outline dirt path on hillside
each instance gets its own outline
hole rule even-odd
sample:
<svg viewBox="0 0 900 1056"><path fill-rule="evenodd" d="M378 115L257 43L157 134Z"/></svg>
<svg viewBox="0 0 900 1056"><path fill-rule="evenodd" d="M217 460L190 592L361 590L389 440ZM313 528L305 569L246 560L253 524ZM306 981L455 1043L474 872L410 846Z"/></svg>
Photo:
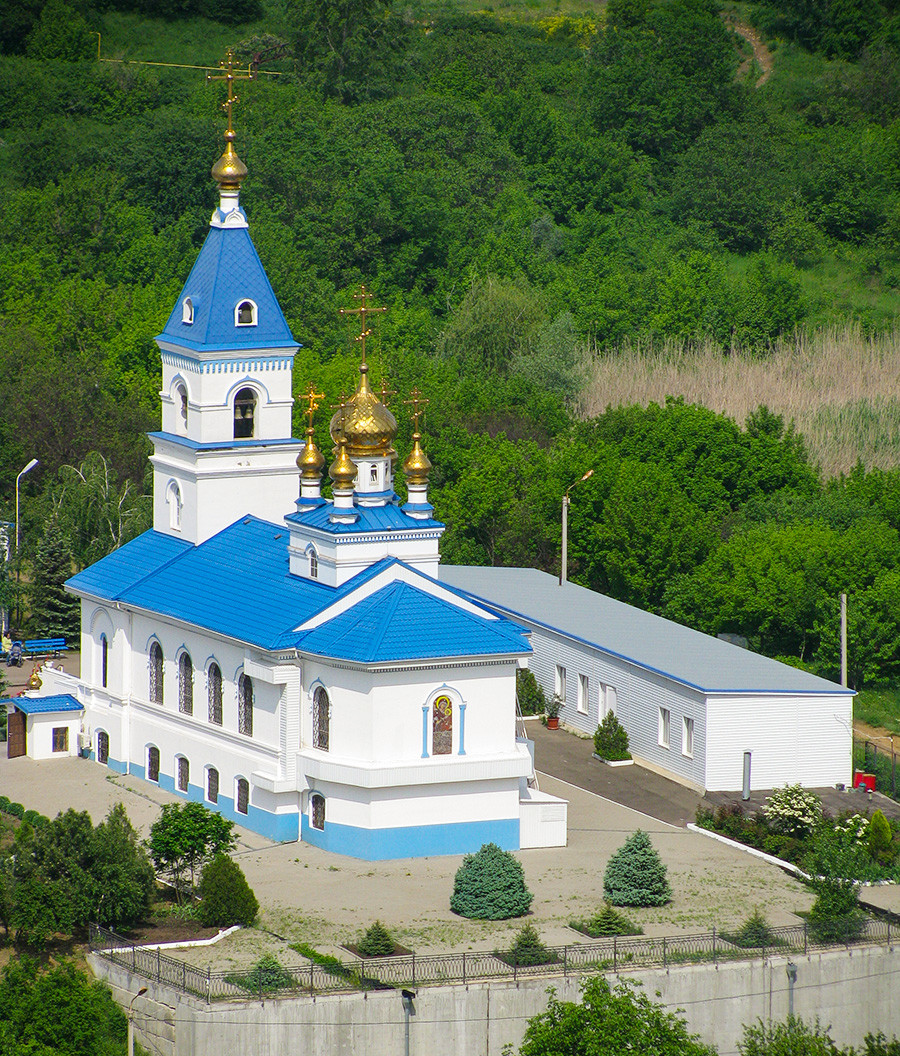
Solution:
<svg viewBox="0 0 900 1056"><path fill-rule="evenodd" d="M726 17L726 24L736 33L748 42L752 46L754 58L762 72L754 87L759 88L771 77L774 67L774 62L772 54L753 27L732 17ZM737 78L741 79L750 71L751 61L748 57L742 61L737 72Z"/></svg>

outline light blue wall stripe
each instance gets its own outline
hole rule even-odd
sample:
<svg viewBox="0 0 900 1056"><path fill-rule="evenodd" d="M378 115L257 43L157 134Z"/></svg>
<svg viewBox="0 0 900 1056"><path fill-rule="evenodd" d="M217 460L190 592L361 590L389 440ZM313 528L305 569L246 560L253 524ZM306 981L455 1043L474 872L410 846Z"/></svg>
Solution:
<svg viewBox="0 0 900 1056"><path fill-rule="evenodd" d="M465 724L466 708L467 706L464 702L459 705L460 720L459 737L459 755L465 755Z"/></svg>
<svg viewBox="0 0 900 1056"><path fill-rule="evenodd" d="M519 850L519 818L479 822L466 822L435 825L369 829L326 822L324 830L315 829L310 825L308 814L303 814L301 821L301 839L325 850L369 861L473 853L485 843L493 842L505 850Z"/></svg>

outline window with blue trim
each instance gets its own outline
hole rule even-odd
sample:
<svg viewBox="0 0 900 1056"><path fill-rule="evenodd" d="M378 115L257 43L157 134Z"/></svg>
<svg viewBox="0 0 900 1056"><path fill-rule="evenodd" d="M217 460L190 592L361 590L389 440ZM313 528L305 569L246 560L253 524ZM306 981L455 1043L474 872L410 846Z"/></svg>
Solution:
<svg viewBox="0 0 900 1056"><path fill-rule="evenodd" d="M320 794L316 793L311 796L310 803L310 819L312 827L319 830L323 830L325 826L325 798Z"/></svg>
<svg viewBox="0 0 900 1056"><path fill-rule="evenodd" d="M207 800L212 803L216 804L218 800L219 782L219 774L216 768L209 767L207 771Z"/></svg>
<svg viewBox="0 0 900 1056"><path fill-rule="evenodd" d="M158 641L151 642L149 657L149 697L151 703L162 705L164 700L163 653Z"/></svg>
<svg viewBox="0 0 900 1056"><path fill-rule="evenodd" d="M235 439L253 438L255 434L254 429L255 412L257 400L256 393L250 387L239 390L234 399L234 430L233 434Z"/></svg>
<svg viewBox="0 0 900 1056"><path fill-rule="evenodd" d="M320 686L314 691L313 704L313 747L326 751L329 749L330 729L330 703L328 695L325 689Z"/></svg>
<svg viewBox="0 0 900 1056"><path fill-rule="evenodd" d="M147 776L148 780L158 783L159 779L160 765L160 752L158 746L148 746L147 761Z"/></svg>
<svg viewBox="0 0 900 1056"><path fill-rule="evenodd" d="M248 814L249 804L249 782L245 779L241 778L237 780L236 799L236 809L238 813L244 814Z"/></svg>
<svg viewBox="0 0 900 1056"><path fill-rule="evenodd" d="M216 663L211 663L208 670L208 717L210 723L221 726L223 721L222 714L222 676L220 668Z"/></svg>
<svg viewBox="0 0 900 1056"><path fill-rule="evenodd" d="M184 714L193 715L193 668L191 658L187 652L183 652L179 659L179 711Z"/></svg>
<svg viewBox="0 0 900 1056"><path fill-rule="evenodd" d="M309 566L309 575L311 579L318 579L318 558L315 549L311 547L308 552Z"/></svg>
<svg viewBox="0 0 900 1056"><path fill-rule="evenodd" d="M246 674L241 674L238 681L238 732L249 737L253 736L253 686L252 681Z"/></svg>
<svg viewBox="0 0 900 1056"><path fill-rule="evenodd" d="M177 787L179 791L187 793L189 786L189 777L190 769L189 762L184 756L177 756Z"/></svg>
<svg viewBox="0 0 900 1056"><path fill-rule="evenodd" d="M105 766L108 762L109 756L109 736L106 731L100 730L97 736L97 761Z"/></svg>

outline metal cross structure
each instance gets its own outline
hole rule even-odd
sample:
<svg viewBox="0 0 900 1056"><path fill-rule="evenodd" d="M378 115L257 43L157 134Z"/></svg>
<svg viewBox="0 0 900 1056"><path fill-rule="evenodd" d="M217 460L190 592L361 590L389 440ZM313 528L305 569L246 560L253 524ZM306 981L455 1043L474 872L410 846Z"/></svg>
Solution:
<svg viewBox="0 0 900 1056"><path fill-rule="evenodd" d="M366 348L365 343L366 339L373 332L366 326L366 316L370 313L383 313L387 311L387 307L372 307L367 304L368 300L372 298L373 294L367 290L365 286L361 284L359 293L353 295L355 299L360 300L361 304L358 308L340 309L340 315L347 315L355 314L359 316L361 329L359 335L354 339L361 343L362 368L366 366Z"/></svg>
<svg viewBox="0 0 900 1056"><path fill-rule="evenodd" d="M246 80L251 81L257 79L257 73L249 63L246 72L236 72L233 49L227 48L226 59L219 61L218 68L223 72L219 74L208 73L206 79L208 83L219 80L225 81L227 85L227 97L220 107L226 112L228 120L228 127L225 134L226 140L233 140L235 136L232 124L233 107L239 102L239 98L234 92L234 82L238 80ZM241 71L241 67L236 68Z"/></svg>
<svg viewBox="0 0 900 1056"><path fill-rule="evenodd" d="M414 387L410 394L411 398L403 401L406 405L411 405L413 409L412 416L416 433L418 433L419 425L419 417L422 412L421 408L428 404L431 400L424 398L418 387Z"/></svg>
<svg viewBox="0 0 900 1056"><path fill-rule="evenodd" d="M317 401L324 398L324 394L316 392L314 384L310 383L308 391L301 396L300 398L308 402L306 413L308 417L308 432L312 432L313 428L313 415L320 405Z"/></svg>

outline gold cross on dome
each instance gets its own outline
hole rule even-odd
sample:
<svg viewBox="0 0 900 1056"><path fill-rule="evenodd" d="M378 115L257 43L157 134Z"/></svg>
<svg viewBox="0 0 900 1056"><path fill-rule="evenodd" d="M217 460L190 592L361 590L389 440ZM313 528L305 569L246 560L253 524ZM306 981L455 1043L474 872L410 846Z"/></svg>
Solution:
<svg viewBox="0 0 900 1056"><path fill-rule="evenodd" d="M410 392L411 398L403 401L406 405L411 405L413 409L412 417L416 432L418 432L418 420L424 406L428 404L431 400L424 398L419 388L415 387Z"/></svg>
<svg viewBox="0 0 900 1056"><path fill-rule="evenodd" d="M366 289L365 285L361 285L359 293L353 295L355 299L360 300L360 307L347 309L341 308L339 314L344 315L355 314L359 316L361 329L355 340L361 343L361 349L362 367L366 367L366 350L365 343L366 339L373 332L366 326L366 316L370 313L383 313L387 311L387 307L371 307L367 303L374 295Z"/></svg>
<svg viewBox="0 0 900 1056"><path fill-rule="evenodd" d="M316 393L314 384L310 383L308 391L299 398L308 402L308 407L306 411L308 418L308 431L312 431L313 427L313 415L320 405L317 400L324 399L324 393Z"/></svg>
<svg viewBox="0 0 900 1056"><path fill-rule="evenodd" d="M257 75L249 63L246 72L242 72L242 67L235 67L233 49L228 47L225 59L219 62L218 67L223 72L218 75L207 73L207 83L223 79L227 85L227 97L220 107L226 112L228 120L228 127L224 137L228 140L234 140L234 131L232 125L232 114L233 108L239 101L239 97L234 94L234 81L239 80L255 80Z"/></svg>
<svg viewBox="0 0 900 1056"><path fill-rule="evenodd" d="M396 390L390 390L387 386L387 382L382 378L380 390L381 402L386 408L388 404L388 396L396 395Z"/></svg>
<svg viewBox="0 0 900 1056"><path fill-rule="evenodd" d="M340 425L341 433L343 436L346 413L346 407L348 402L346 394L343 390L339 398L339 403L331 406L331 410L339 410L341 415L341 423Z"/></svg>

